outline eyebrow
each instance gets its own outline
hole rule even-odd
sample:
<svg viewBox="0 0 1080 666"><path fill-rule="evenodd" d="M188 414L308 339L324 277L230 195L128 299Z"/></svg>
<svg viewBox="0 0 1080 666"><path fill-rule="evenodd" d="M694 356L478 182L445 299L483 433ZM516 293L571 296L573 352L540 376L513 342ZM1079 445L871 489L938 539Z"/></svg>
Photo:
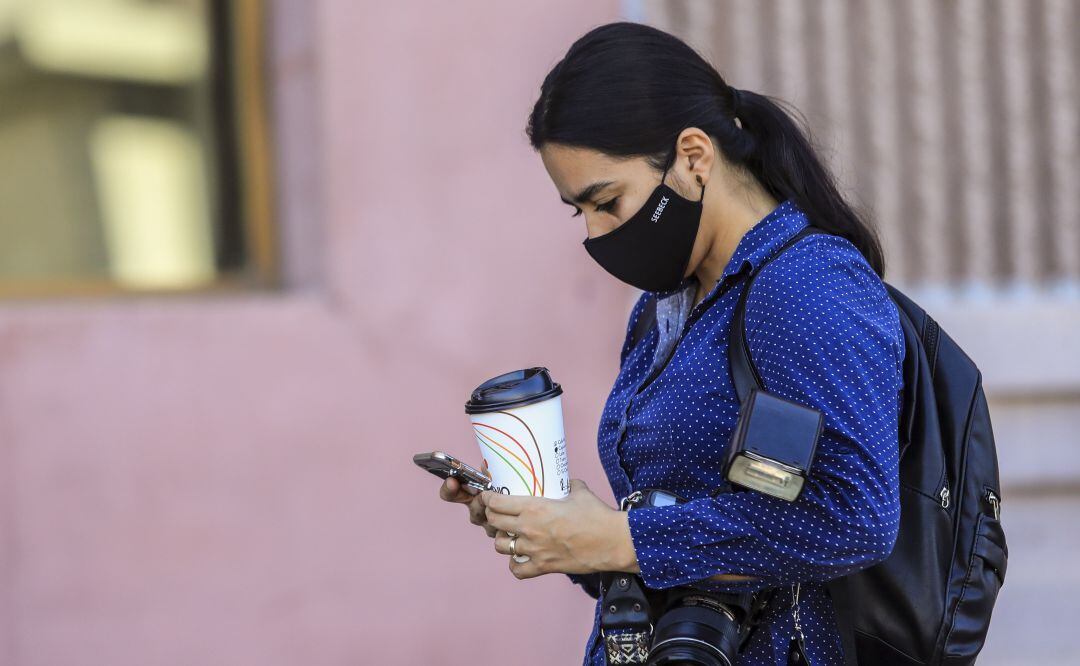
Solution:
<svg viewBox="0 0 1080 666"><path fill-rule="evenodd" d="M569 205L576 203L580 204L592 200L596 194L608 186L613 185L615 181L598 181L588 186L579 192L574 198L574 202L568 201L567 199L560 197L563 202Z"/></svg>

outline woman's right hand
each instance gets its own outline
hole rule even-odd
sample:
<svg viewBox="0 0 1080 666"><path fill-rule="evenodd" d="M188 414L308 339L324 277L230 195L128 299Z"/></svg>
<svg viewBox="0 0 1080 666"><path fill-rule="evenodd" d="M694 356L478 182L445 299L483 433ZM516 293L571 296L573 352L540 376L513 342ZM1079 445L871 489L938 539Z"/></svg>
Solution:
<svg viewBox="0 0 1080 666"><path fill-rule="evenodd" d="M495 538L497 529L487 523L485 508L480 499L480 491L464 485L455 477L447 477L439 489L440 498L445 501L464 504L468 506L471 523L484 527L485 531L489 537ZM485 459L480 470L487 473L488 469Z"/></svg>

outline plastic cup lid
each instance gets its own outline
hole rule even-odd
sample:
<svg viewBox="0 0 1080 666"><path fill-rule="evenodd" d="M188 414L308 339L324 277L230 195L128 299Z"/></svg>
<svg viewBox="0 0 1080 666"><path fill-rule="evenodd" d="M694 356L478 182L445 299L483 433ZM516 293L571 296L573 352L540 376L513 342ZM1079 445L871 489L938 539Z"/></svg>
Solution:
<svg viewBox="0 0 1080 666"><path fill-rule="evenodd" d="M472 414L490 412L513 407L517 407L545 400L560 395L562 391L561 386L553 381L546 367L533 367L503 374L486 381L473 390L470 398L465 404L465 413Z"/></svg>

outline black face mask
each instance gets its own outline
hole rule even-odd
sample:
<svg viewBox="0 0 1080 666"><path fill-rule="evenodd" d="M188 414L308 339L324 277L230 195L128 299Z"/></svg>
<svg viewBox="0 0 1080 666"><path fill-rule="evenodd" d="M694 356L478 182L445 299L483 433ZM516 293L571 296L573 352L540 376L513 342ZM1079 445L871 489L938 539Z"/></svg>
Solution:
<svg viewBox="0 0 1080 666"><path fill-rule="evenodd" d="M646 291L665 291L674 289L680 285L690 258L699 225L703 207L704 185L699 201L688 200L663 183L670 161L659 184L644 205L625 222L610 232L583 241L586 250L603 268L620 280Z"/></svg>

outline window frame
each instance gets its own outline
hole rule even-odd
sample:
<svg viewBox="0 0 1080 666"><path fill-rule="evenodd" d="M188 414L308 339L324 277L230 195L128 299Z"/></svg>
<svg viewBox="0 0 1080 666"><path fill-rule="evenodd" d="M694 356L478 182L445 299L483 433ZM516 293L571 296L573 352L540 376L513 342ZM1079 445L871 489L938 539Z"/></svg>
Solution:
<svg viewBox="0 0 1080 666"><path fill-rule="evenodd" d="M225 151L235 162L232 166L233 177L223 180L234 188L227 205L218 207L221 217L237 216L242 235L245 260L239 269L221 271L211 283L194 287L133 289L106 277L67 277L24 279L0 279L0 299L10 301L75 297L120 297L124 299L167 296L198 296L279 290L283 285L276 210L274 168L266 77L268 23L265 0L211 0L206 8L211 21L210 30L224 52L212 65L225 70L214 74L212 85L225 86L231 111L224 134L230 143ZM223 143L210 147L219 157Z"/></svg>

